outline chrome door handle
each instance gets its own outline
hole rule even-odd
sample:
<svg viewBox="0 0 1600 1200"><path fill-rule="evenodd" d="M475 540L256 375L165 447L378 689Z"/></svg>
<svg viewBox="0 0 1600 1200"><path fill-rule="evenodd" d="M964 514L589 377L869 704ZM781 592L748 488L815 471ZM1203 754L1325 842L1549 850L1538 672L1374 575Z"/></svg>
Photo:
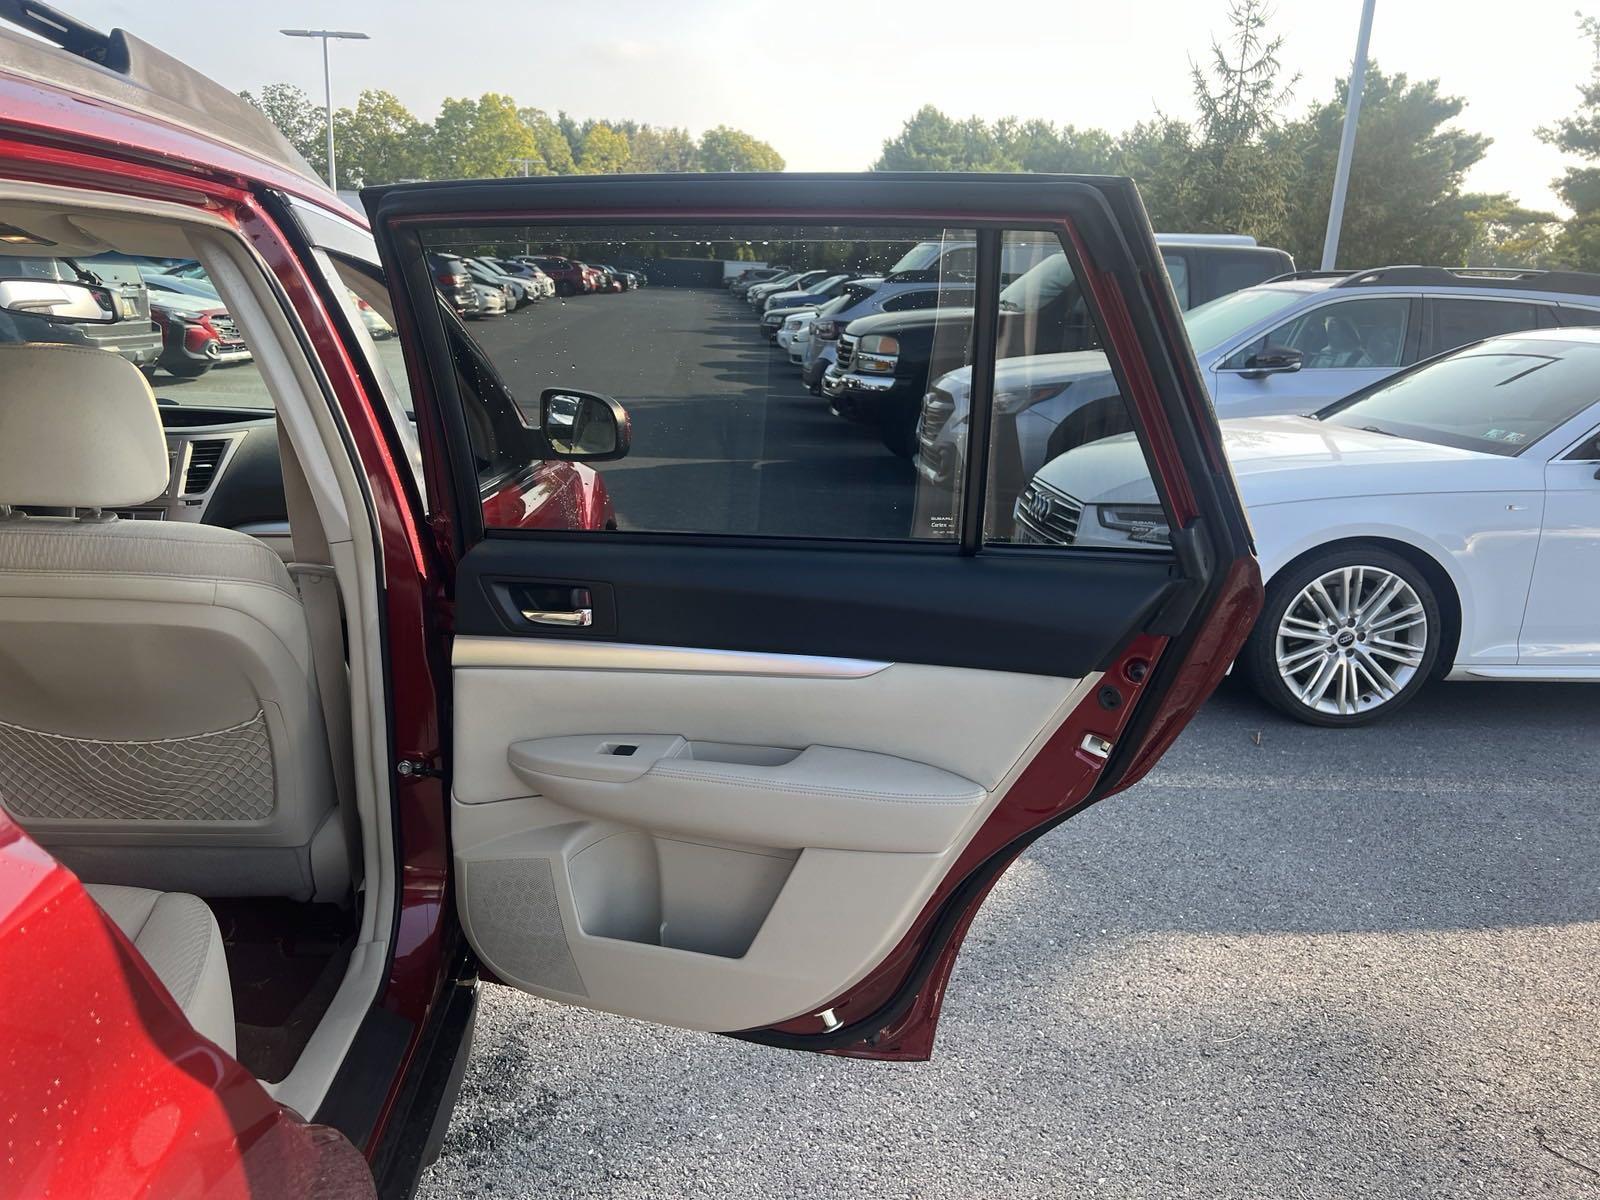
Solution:
<svg viewBox="0 0 1600 1200"><path fill-rule="evenodd" d="M543 610L521 609L521 615L531 623L554 626L569 627L587 627L593 625L593 610L589 608L580 608L573 610Z"/></svg>

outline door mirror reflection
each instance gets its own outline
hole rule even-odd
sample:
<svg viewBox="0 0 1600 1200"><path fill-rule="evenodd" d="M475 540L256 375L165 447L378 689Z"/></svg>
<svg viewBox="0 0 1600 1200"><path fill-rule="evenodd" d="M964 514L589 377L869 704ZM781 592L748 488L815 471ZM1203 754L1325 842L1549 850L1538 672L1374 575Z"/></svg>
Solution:
<svg viewBox="0 0 1600 1200"><path fill-rule="evenodd" d="M540 400L540 429L549 445L553 457L569 461L606 461L618 459L627 454L631 438L630 418L622 405L610 397L597 393L561 388L548 388L542 392Z"/></svg>

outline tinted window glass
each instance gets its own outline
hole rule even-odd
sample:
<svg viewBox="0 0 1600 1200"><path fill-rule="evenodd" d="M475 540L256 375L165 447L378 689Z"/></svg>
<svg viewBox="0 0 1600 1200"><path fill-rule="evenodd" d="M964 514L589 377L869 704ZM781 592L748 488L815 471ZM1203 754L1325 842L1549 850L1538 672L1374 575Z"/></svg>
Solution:
<svg viewBox="0 0 1600 1200"><path fill-rule="evenodd" d="M935 307L951 297L939 273L948 265L971 273L976 235L970 230L788 226L753 228L571 226L533 229L435 228L423 235L428 253L476 256L533 247L551 258L645 268L650 286L626 293L574 293L561 305L528 306L505 315L469 311L441 285L456 348L456 373L468 412L467 427L488 527L618 528L622 531L869 539L954 538L954 530L913 528L915 428L930 378L969 361L971 309ZM837 336L838 364L824 376L825 398L811 396L787 356L774 356L761 333L760 294L741 297L722 287L728 263L779 253L798 270L766 286L773 295L795 282L820 283L831 277L874 278L918 246L932 282L918 290L928 309L869 317ZM550 420L573 421L584 409L575 392L604 397L625 409L631 444L623 457L591 463L564 461L550 449L562 440Z"/></svg>
<svg viewBox="0 0 1600 1200"><path fill-rule="evenodd" d="M1539 311L1543 306L1521 302L1448 297L1438 297L1429 301L1433 307L1435 352L1442 352L1491 336L1534 329L1540 325Z"/></svg>
<svg viewBox="0 0 1600 1200"><path fill-rule="evenodd" d="M1411 302L1405 297L1370 297L1320 305L1271 332L1231 358L1223 365L1229 369L1247 368L1249 358L1269 345L1300 351L1303 369L1365 369L1398 367L1402 361Z"/></svg>
<svg viewBox="0 0 1600 1200"><path fill-rule="evenodd" d="M1600 346L1510 338L1475 347L1397 378L1324 416L1328 422L1500 455L1514 455L1600 398Z"/></svg>
<svg viewBox="0 0 1600 1200"><path fill-rule="evenodd" d="M1189 261L1186 256L1171 254L1163 254L1163 260L1180 307L1187 310L1190 306Z"/></svg>
<svg viewBox="0 0 1600 1200"><path fill-rule="evenodd" d="M1108 358L1099 348L1102 339L1065 255L1058 251L1001 292L997 317L998 345L985 521L986 542L1086 549L1162 552L1169 550L1164 513ZM963 368L936 379L924 403L919 436L918 519L938 527L953 527L959 510L959 480L969 421L971 369ZM1034 235L1006 235L1020 242Z"/></svg>

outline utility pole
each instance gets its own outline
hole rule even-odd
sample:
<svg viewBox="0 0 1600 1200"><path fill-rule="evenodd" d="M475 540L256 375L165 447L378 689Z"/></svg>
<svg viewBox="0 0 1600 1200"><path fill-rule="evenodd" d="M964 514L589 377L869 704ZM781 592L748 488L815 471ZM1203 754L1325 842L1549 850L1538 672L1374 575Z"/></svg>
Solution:
<svg viewBox="0 0 1600 1200"><path fill-rule="evenodd" d="M1325 271L1334 270L1340 236L1368 56L1368 50L1376 0L1363 0L1356 52L1348 89L1347 108L1338 155L1335 177L1320 268Z"/></svg>
<svg viewBox="0 0 1600 1200"><path fill-rule="evenodd" d="M363 32L327 30L283 29L279 33L292 37L321 39L324 71L326 120L327 124L327 181L330 188L337 190L336 180L333 111L331 96L331 79L328 44L330 39L367 40L370 36Z"/></svg>
<svg viewBox="0 0 1600 1200"><path fill-rule="evenodd" d="M513 165L520 167L522 177L529 177L531 166L535 163L543 161L542 159L531 157L514 157L509 160Z"/></svg>

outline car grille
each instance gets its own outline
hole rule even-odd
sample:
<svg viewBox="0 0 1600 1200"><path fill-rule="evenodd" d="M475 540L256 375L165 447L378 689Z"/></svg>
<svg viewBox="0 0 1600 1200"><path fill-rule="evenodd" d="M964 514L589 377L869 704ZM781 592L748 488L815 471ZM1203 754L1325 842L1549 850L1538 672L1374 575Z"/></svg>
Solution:
<svg viewBox="0 0 1600 1200"><path fill-rule="evenodd" d="M236 324L229 314L217 313L212 316L211 324L225 340L235 340L238 336Z"/></svg>
<svg viewBox="0 0 1600 1200"><path fill-rule="evenodd" d="M837 354L838 367L842 371L847 371L851 369L856 340L845 334L841 334L838 339Z"/></svg>
<svg viewBox="0 0 1600 1200"><path fill-rule="evenodd" d="M935 442L953 414L955 405L952 396L943 389L935 387L931 389L924 401L921 420L921 433L923 440L931 445Z"/></svg>
<svg viewBox="0 0 1600 1200"><path fill-rule="evenodd" d="M1058 545L1072 545L1075 541L1083 506L1080 501L1035 479L1024 489L1015 506L1015 517L1023 540Z"/></svg>

